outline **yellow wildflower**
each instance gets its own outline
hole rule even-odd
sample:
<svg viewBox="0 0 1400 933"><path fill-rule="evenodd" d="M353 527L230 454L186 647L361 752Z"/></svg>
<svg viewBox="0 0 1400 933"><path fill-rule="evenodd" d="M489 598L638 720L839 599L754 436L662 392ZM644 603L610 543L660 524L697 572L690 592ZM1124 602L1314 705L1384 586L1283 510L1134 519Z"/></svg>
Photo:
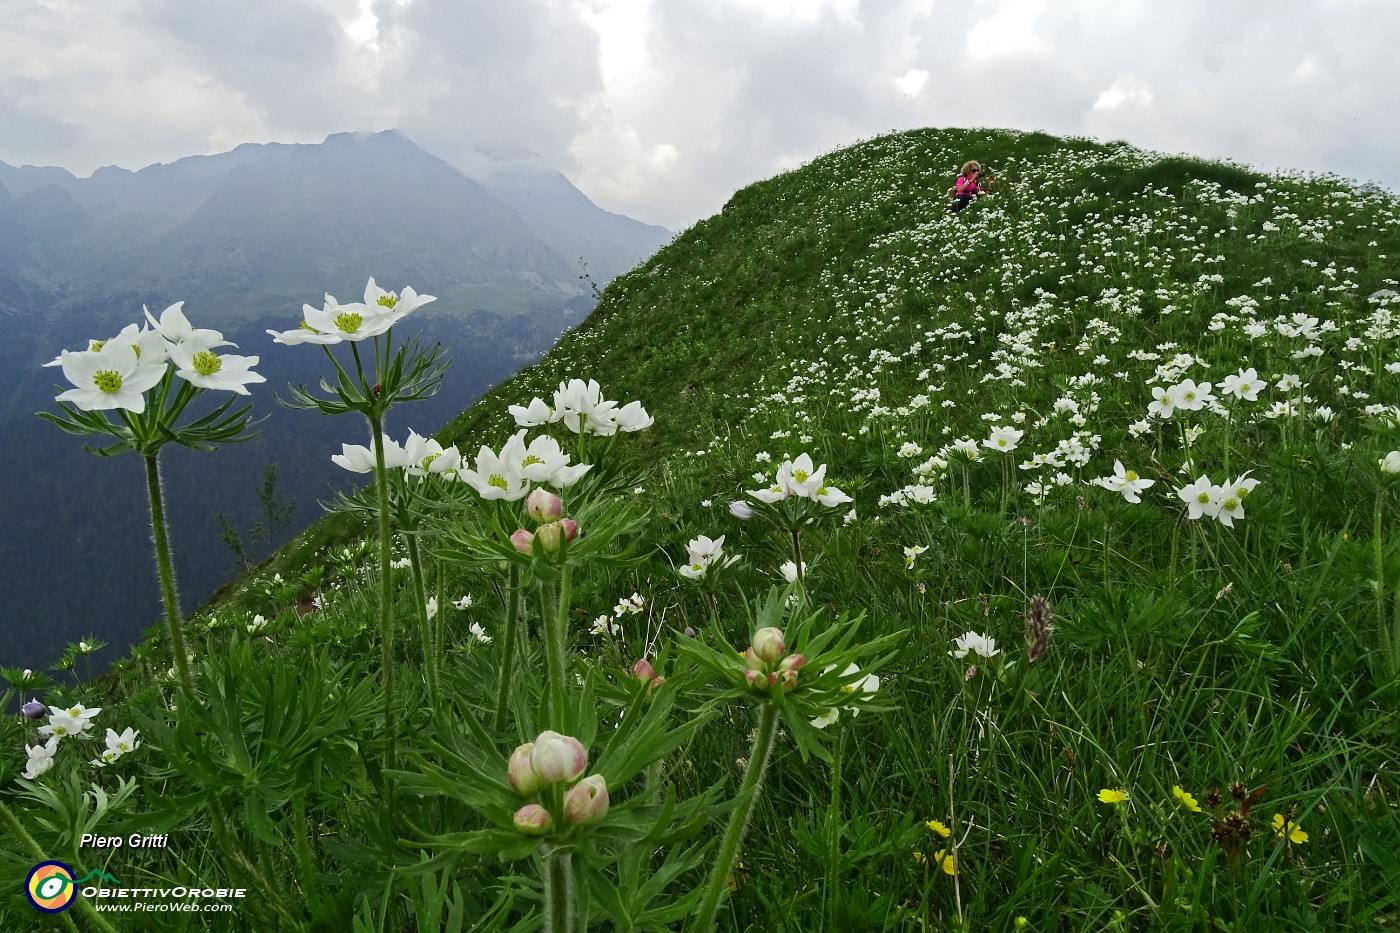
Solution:
<svg viewBox="0 0 1400 933"><path fill-rule="evenodd" d="M938 850L934 856L934 860L942 869L945 874L952 876L957 874L957 870L953 854L945 853L945 850Z"/></svg>
<svg viewBox="0 0 1400 933"><path fill-rule="evenodd" d="M1178 785L1174 785L1172 789L1173 796L1181 806L1193 812L1202 812L1202 809L1194 797L1189 793L1185 791Z"/></svg>
<svg viewBox="0 0 1400 933"><path fill-rule="evenodd" d="M951 834L951 830L939 821L935 820L928 820L924 825L930 830L936 833L943 838L948 838Z"/></svg>
<svg viewBox="0 0 1400 933"><path fill-rule="evenodd" d="M1105 788L1098 793L1097 798L1100 801L1107 804L1116 804L1129 800L1129 795L1123 788L1111 789Z"/></svg>
<svg viewBox="0 0 1400 933"><path fill-rule="evenodd" d="M1272 825L1277 836L1281 838L1287 838L1290 843L1297 844L1306 843L1309 839L1308 834L1297 824L1290 820L1286 820L1282 814L1274 813L1272 820Z"/></svg>

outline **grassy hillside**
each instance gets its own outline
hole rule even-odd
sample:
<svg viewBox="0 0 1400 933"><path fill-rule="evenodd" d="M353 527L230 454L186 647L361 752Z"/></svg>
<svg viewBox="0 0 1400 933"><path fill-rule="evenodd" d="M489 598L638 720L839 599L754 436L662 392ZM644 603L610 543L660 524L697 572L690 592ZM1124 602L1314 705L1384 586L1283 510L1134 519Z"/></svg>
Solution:
<svg viewBox="0 0 1400 933"><path fill-rule="evenodd" d="M754 606L794 557L791 538L730 514L729 503L772 484L780 464L807 452L854 501L801 529L805 596L817 629L899 638L868 712L817 732L792 719L780 732L718 923L726 930L1231 930L1389 929L1399 922L1400 574L1396 477L1377 464L1400 444L1399 201L1336 179L1262 176L1243 168L1040 134L926 130L872 139L750 187L606 290L595 312L540 362L492 391L436 435L469 455L517 431L508 410L575 378L599 380L608 399L642 401L656 423L607 449L620 498L590 492L641 524L622 536L636 562L580 567L562 602L581 686L568 715L597 761L634 741L618 708L677 737L645 775L608 788L619 816L579 849L583 914L598 928L669 929L694 910L748 760L762 697L716 684L692 638L731 657L752 638ZM382 688L372 550L341 517L312 530L274 566L195 621L205 699L231 705L219 724L181 732L159 645L149 645L114 681L62 694L144 724L133 790L103 820L206 839L217 806L237 817L209 853L180 852L212 877L241 873L260 896L236 909L262 928L430 929L459 916L485 930L538 924L539 855L502 865L511 830L491 830L489 793L472 784L546 724L544 660L536 647L508 688L510 715L494 723L505 617L504 573L493 561L427 563L446 635L443 703L424 698L414 596L404 574L398 586L401 810L384 814L379 770ZM19 785L22 751L0 769L4 797L45 849L92 862L45 820L65 771ZM696 535L720 536L740 562L697 585L675 572ZM996 173L994 195L950 216L945 192L968 157ZM658 785L692 802L694 825L637 840ZM421 535L428 550L455 549L491 512L472 505ZM191 870L176 853L114 854L108 870L166 878ZM626 671L643 655L669 680L652 707ZM36 917L22 898L7 901L0 917L21 929ZM237 734L259 738L242 759L186 749L237 745ZM263 738L304 703L304 734ZM314 589L326 608L299 618L290 605ZM414 413L395 408L388 432L402 440ZM5 749L35 741L32 727L12 726ZM605 615L622 627L619 636L594 635ZM527 609L532 631L554 612ZM637 592L642 612L614 606Z"/></svg>

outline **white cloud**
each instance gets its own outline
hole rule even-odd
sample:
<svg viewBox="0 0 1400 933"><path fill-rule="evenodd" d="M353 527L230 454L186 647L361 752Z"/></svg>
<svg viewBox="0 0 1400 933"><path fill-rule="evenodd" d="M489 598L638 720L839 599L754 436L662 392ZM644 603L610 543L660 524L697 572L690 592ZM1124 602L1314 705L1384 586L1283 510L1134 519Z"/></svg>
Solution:
<svg viewBox="0 0 1400 933"><path fill-rule="evenodd" d="M922 92L929 79L929 71L922 69L912 69L894 81L896 89L905 97L918 97Z"/></svg>
<svg viewBox="0 0 1400 933"><path fill-rule="evenodd" d="M1113 84L1099 95L1092 108L1097 111L1109 111L1116 110L1125 104L1134 105L1143 105L1150 104L1152 100L1152 92L1150 87L1132 75L1124 75L1115 80Z"/></svg>
<svg viewBox="0 0 1400 933"><path fill-rule="evenodd" d="M975 23L967 32L966 43L967 54L975 61L983 62L1017 56L1044 53L1048 45L1035 33L1037 19L1046 7L1045 0L1003 0L996 11Z"/></svg>

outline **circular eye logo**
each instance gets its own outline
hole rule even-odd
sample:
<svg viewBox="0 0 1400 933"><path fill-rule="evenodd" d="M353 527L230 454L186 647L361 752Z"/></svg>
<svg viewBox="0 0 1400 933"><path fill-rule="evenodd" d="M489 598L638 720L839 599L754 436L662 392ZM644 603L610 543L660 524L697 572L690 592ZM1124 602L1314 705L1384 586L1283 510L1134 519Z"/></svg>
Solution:
<svg viewBox="0 0 1400 933"><path fill-rule="evenodd" d="M70 907L77 893L72 871L66 864L56 861L45 861L35 866L28 875L25 888L26 895L35 908L44 913L59 913Z"/></svg>

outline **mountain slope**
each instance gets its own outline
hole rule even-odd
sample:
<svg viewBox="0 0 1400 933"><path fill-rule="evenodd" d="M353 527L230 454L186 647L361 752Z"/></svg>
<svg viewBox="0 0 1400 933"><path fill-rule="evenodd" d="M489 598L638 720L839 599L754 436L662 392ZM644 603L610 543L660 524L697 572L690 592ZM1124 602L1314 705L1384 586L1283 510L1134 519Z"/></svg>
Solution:
<svg viewBox="0 0 1400 933"><path fill-rule="evenodd" d="M635 567L580 562L558 589L581 684L579 730L600 770L647 709L666 708L676 725L715 706L715 716L655 769L677 796L732 795L748 762L760 692L691 665L687 628L728 661L753 637L752 599L783 579L782 562L803 561L803 596L821 624L859 616L860 637L901 636L865 713L840 705L823 735L832 760L799 753L790 717L778 738L720 920L722 929L1358 929L1395 922L1397 694L1400 690L1400 488L1382 458L1400 445L1399 200L1331 178L1269 177L1246 169L1083 140L1001 131L924 130L871 139L750 187L607 289L594 312L539 362L492 390L437 434L468 452L499 447L517 428L506 407L550 394L563 378L598 379L607 398L644 403L656 425L587 449L627 477L622 497L645 527L623 543L643 558ZM527 851L508 823L519 802L501 781L511 749L538 733L544 680L539 650L504 668L505 572L496 559L428 567L440 598L444 702L424 701L417 591L399 577L397 678L407 694L398 739L409 809L396 842L455 856L419 863L434 892L454 883L503 924L532 921L533 900L518 897L523 860L503 868L495 853ZM255 685L337 664L308 694L354 698L360 719L330 727L350 767L302 769L277 787L304 786L312 839L358 840L382 804L357 764L377 754L381 676L373 564L344 521L321 524L188 625L215 678ZM621 816L578 871L673 881L667 896L594 897L580 926L614 910L666 908L703 885L707 852L637 850L636 815L655 790L651 776L608 788ZM795 529L735 518L726 504L772 484L779 464L806 452L854 502ZM266 848L267 873L369 885L417 857L328 844L298 855L290 831ZM169 661L150 644L93 698L164 709L153 679ZM707 587L675 571L696 536L725 537L724 554L742 558ZM996 194L949 216L945 191L969 156L995 171ZM628 671L641 654L654 661L679 705L660 707ZM299 617L293 580L324 569L323 611ZM306 916L306 897L271 883L263 910ZM445 907L408 888L416 913L364 919L402 926ZM317 921L344 927L353 908L324 900ZM256 802L242 771L224 779L230 799ZM485 778L460 787L452 763L483 764ZM531 628L554 611L523 586ZM394 410L394 437L421 422L406 405ZM474 809L492 773L499 790L486 817ZM702 844L724 833L724 811L697 831ZM803 703L810 663L783 701ZM447 530L480 516L456 508Z"/></svg>

